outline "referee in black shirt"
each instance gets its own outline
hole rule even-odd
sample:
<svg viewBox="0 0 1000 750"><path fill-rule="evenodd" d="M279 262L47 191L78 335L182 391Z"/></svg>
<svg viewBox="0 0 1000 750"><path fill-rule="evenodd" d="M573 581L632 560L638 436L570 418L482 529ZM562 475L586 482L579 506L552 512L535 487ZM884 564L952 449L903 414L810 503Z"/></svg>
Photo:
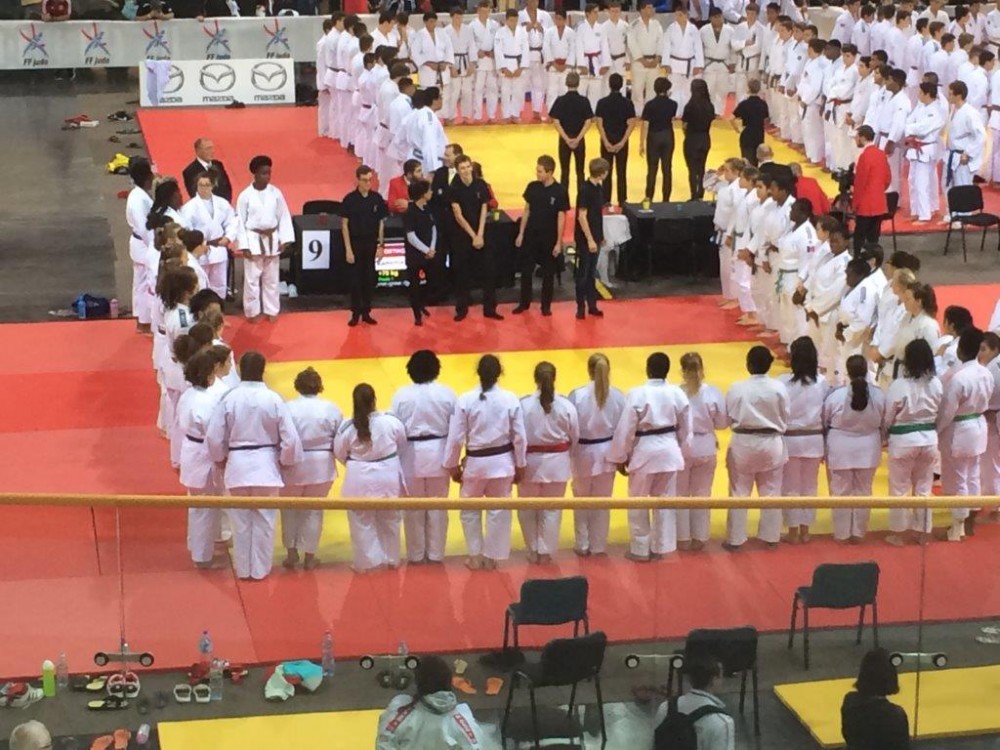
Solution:
<svg viewBox="0 0 1000 750"><path fill-rule="evenodd" d="M410 300L416 326L422 326L422 318L430 315L424 304L424 291L421 285L421 273L430 293L436 289L438 265L436 261L438 232L434 215L428 204L433 194L430 183L421 179L416 179L408 185L409 206L403 215L403 225L405 237L405 256Z"/></svg>
<svg viewBox="0 0 1000 750"><path fill-rule="evenodd" d="M344 197L341 207L341 226L350 279L351 317L347 325L354 327L362 320L368 324L376 326L377 322L371 315L372 297L377 281L375 262L383 257L384 249L384 222L388 214L387 205L380 194L371 190L372 168L363 164L356 169L357 188Z"/></svg>
<svg viewBox="0 0 1000 750"><path fill-rule="evenodd" d="M594 116L589 100L578 92L580 80L579 74L575 71L567 74L566 79L567 93L558 96L549 108L549 115L559 135L558 152L561 174L561 183L564 187L569 188L569 165L571 153L575 160L575 168L578 187L584 180L584 166L586 155L585 136L591 125Z"/></svg>
<svg viewBox="0 0 1000 750"><path fill-rule="evenodd" d="M678 105L669 95L671 84L667 77L659 77L654 82L654 97L645 104L642 114L642 133L640 141L640 155L645 154L647 163L647 173L645 197L653 201L658 168L662 171L662 202L669 202L672 190L672 160L675 144L673 121L677 114Z"/></svg>
<svg viewBox="0 0 1000 750"><path fill-rule="evenodd" d="M467 317L471 294L473 253L478 256L482 282L484 317L499 320L504 318L496 311L495 278L495 261L492 249L485 243L485 228L489 197L489 189L484 181L473 176L473 167L471 158L465 154L456 158L455 163L457 174L451 185L448 198L451 205L456 225L451 240L451 249L453 265L453 277L456 288L456 311L454 319L458 323Z"/></svg>
<svg viewBox="0 0 1000 750"><path fill-rule="evenodd" d="M574 234L577 251L576 296L577 307L576 319L584 320L587 312L594 317L603 317L603 312L597 308L597 294L595 280L596 265L601 246L605 244L603 229L603 210L604 200L602 184L608 175L609 165L604 159L593 159L589 165L590 178L580 186L577 202L576 224Z"/></svg>
<svg viewBox="0 0 1000 750"><path fill-rule="evenodd" d="M623 76L614 72L609 78L610 94L599 100L596 109L596 124L601 136L601 157L609 163L610 171L604 186L605 204L611 204L612 177L617 176L617 190L618 204L623 206L627 200L627 167L630 136L637 123L634 103L621 93L624 83Z"/></svg>
<svg viewBox="0 0 1000 750"><path fill-rule="evenodd" d="M555 162L551 156L543 155L537 159L536 174L537 180L528 184L523 195L525 206L515 244L521 251L520 303L512 310L513 314L519 314L528 310L532 300L532 287L535 265L540 266L542 271L541 308L542 316L550 316L555 274L559 257L562 253L562 238L569 202L567 188L554 180Z"/></svg>

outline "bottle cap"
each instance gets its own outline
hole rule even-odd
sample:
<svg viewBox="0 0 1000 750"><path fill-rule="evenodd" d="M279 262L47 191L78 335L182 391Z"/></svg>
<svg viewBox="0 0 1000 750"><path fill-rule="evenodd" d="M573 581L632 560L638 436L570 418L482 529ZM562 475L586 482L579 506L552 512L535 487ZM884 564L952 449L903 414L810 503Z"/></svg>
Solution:
<svg viewBox="0 0 1000 750"><path fill-rule="evenodd" d="M54 664L51 660L47 659L42 662L42 670L51 670L55 668Z"/></svg>

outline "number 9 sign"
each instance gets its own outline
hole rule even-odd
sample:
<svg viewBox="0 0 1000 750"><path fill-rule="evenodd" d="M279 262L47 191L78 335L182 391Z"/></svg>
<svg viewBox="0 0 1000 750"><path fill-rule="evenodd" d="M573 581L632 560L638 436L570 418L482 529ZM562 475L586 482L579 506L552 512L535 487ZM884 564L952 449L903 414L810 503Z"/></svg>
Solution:
<svg viewBox="0 0 1000 750"><path fill-rule="evenodd" d="M331 265L330 234L329 230L308 230L302 232L302 270L329 270Z"/></svg>

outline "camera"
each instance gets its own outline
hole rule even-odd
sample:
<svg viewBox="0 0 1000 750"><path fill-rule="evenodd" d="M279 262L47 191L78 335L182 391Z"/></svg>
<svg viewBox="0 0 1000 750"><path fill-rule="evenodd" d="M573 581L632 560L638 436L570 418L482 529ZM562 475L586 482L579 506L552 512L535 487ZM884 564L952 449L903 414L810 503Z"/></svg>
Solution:
<svg viewBox="0 0 1000 750"><path fill-rule="evenodd" d="M831 173L831 177L835 180L838 186L838 191L840 195L849 195L853 187L855 180L855 166L853 163L846 169L835 170Z"/></svg>

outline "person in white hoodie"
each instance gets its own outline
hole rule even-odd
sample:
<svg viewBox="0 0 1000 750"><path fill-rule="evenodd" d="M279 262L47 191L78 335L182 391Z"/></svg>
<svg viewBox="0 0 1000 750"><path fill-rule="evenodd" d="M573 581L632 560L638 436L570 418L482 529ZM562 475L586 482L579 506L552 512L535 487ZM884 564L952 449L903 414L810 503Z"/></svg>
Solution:
<svg viewBox="0 0 1000 750"><path fill-rule="evenodd" d="M422 656L415 671L416 696L404 694L394 697L379 719L376 750L478 750L487 746L484 734L468 705L458 703L452 688L452 673L450 667L440 656Z"/></svg>

